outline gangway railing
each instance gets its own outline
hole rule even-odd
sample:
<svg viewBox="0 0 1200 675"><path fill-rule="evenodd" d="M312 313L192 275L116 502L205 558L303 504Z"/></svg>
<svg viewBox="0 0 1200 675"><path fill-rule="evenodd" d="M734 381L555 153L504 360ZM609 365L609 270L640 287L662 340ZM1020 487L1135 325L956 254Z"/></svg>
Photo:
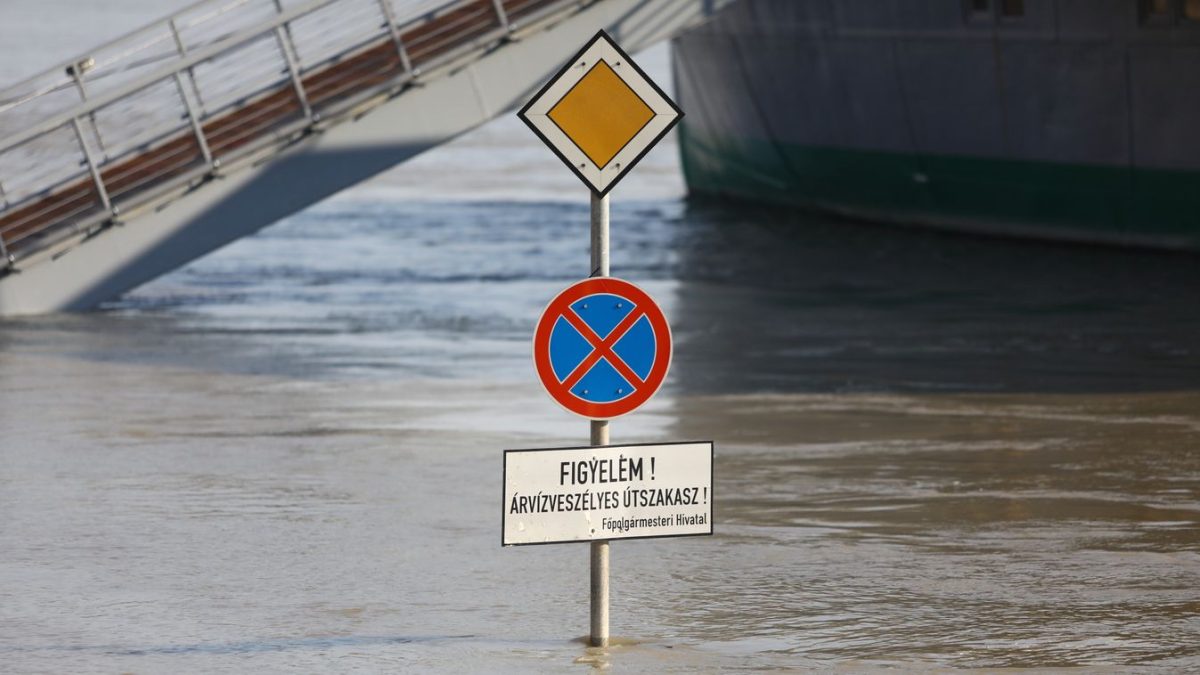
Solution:
<svg viewBox="0 0 1200 675"><path fill-rule="evenodd" d="M516 28L599 0L205 0L0 92L0 274L8 273L17 262L68 238L92 235L119 221L122 212L199 186L230 165L302 138L328 120L419 83L423 74L506 40Z"/></svg>

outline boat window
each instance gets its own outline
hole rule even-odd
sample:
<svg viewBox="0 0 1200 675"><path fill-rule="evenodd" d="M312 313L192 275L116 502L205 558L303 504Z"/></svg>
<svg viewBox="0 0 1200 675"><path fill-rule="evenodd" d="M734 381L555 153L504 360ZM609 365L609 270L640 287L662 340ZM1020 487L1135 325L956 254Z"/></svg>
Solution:
<svg viewBox="0 0 1200 675"><path fill-rule="evenodd" d="M1019 18L1025 16L1025 5L1024 0L1001 0L1001 15L1005 18Z"/></svg>
<svg viewBox="0 0 1200 675"><path fill-rule="evenodd" d="M1150 23L1159 24L1171 21L1171 0L1141 0L1140 4L1142 19L1144 23Z"/></svg>
<svg viewBox="0 0 1200 675"><path fill-rule="evenodd" d="M991 0L967 0L966 4L967 12L967 18L971 20L990 19L992 14L991 4Z"/></svg>

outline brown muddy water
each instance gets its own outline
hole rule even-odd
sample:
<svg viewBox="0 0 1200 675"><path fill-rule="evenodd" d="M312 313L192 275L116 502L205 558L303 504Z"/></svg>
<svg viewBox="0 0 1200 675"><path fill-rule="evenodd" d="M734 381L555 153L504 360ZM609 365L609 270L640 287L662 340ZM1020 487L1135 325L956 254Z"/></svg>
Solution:
<svg viewBox="0 0 1200 675"><path fill-rule="evenodd" d="M614 195L613 271L655 294L672 321L677 353L665 388L645 409L613 423L613 442L713 439L717 443L715 537L613 543L612 649L587 649L587 546L500 548L502 449L585 444L588 424L563 412L536 386L528 347L537 314L554 293L587 273L587 201L574 179L511 118L162 278L93 314L0 321L0 672L567 672L609 667L615 672L1065 670L1123 673L1200 671L1200 268L1197 257L994 241L879 228L764 210L685 203L671 147L655 152ZM40 4L19 0L31 18Z"/></svg>
<svg viewBox="0 0 1200 675"><path fill-rule="evenodd" d="M586 268L586 206L572 203L397 202L367 196L342 197L208 257L93 314L6 321L0 331L0 660L10 672L144 672L347 671L557 672L606 666L622 672L1010 668L1177 672L1200 667L1200 369L1195 258L966 239L663 200L628 201L615 209L614 271L639 282L663 302L677 339L676 359L665 391L642 411L613 423L614 442L709 439L717 441L715 537L613 543L613 648L587 649L587 547L500 548L501 449L584 443L588 426L563 412L534 384L528 340L542 303Z"/></svg>

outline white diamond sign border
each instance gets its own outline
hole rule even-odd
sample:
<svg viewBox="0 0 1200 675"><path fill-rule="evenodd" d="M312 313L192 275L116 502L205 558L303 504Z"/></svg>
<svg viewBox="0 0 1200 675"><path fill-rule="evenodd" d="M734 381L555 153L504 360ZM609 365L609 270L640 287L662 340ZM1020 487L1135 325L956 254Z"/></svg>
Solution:
<svg viewBox="0 0 1200 675"><path fill-rule="evenodd" d="M612 39L605 31L601 30L533 97L519 113L519 117L544 141L575 174L600 196L607 194L682 117L683 112ZM549 117L549 112L601 59L643 100L655 115L601 170Z"/></svg>

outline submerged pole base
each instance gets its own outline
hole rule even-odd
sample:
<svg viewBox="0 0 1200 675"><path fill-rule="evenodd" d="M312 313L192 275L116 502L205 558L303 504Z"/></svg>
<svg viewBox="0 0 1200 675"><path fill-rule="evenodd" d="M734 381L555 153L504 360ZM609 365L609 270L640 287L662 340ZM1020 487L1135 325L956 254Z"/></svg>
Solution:
<svg viewBox="0 0 1200 675"><path fill-rule="evenodd" d="M609 555L610 547L608 541L596 541L590 543L591 551L591 617L590 644L594 647L608 647L609 639Z"/></svg>
<svg viewBox="0 0 1200 675"><path fill-rule="evenodd" d="M609 639L609 541L590 542L590 626L590 644L594 647L607 647ZM590 424L590 441L592 446L608 445L609 440L609 427L607 421L592 420Z"/></svg>

